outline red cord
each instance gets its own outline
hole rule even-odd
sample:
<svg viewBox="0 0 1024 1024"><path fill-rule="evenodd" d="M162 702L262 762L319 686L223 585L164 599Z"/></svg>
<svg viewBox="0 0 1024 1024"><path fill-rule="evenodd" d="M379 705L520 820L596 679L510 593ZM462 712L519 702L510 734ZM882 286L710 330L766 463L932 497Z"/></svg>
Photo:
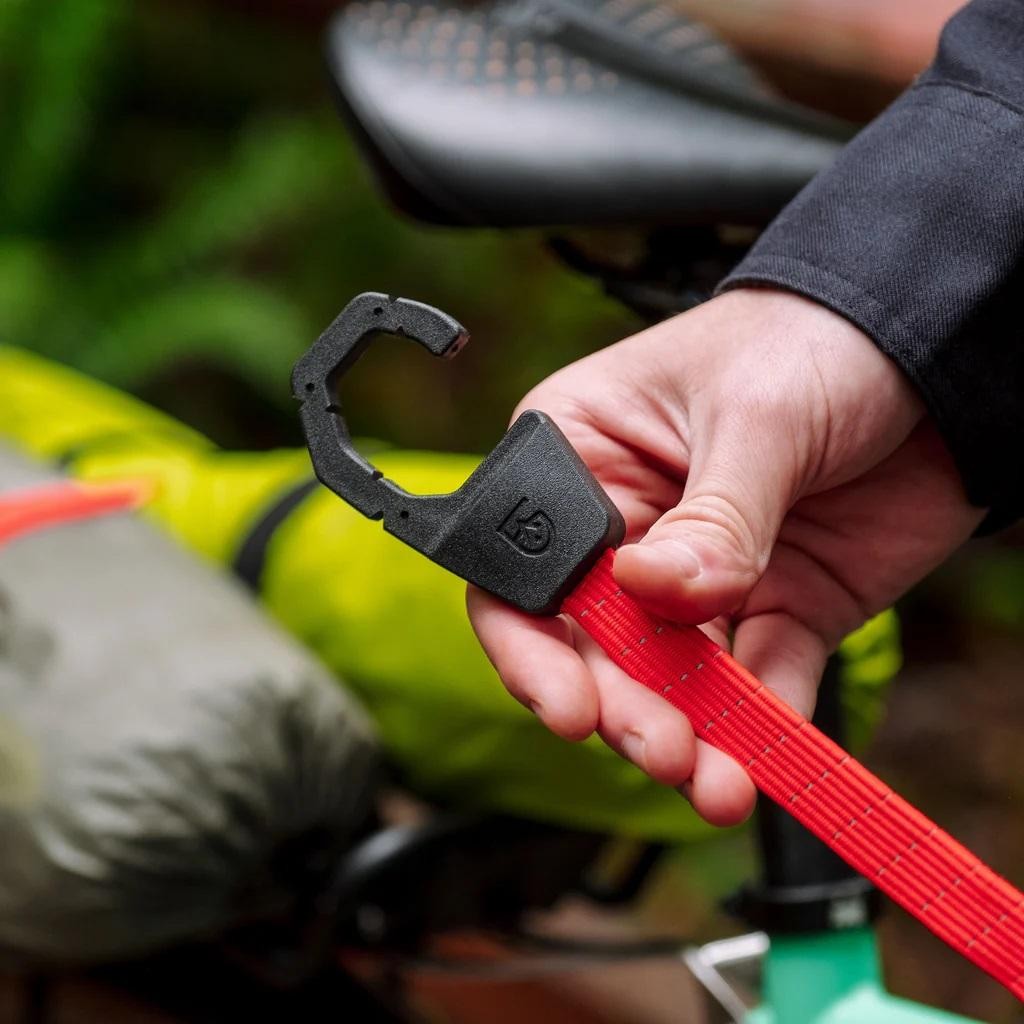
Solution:
<svg viewBox="0 0 1024 1024"><path fill-rule="evenodd" d="M686 715L697 735L744 765L759 789L796 818L858 871L950 945L1024 1000L1024 896L770 691L696 627L680 627L655 619L619 588L612 573L614 555L609 550L565 602L564 608L622 669Z"/></svg>

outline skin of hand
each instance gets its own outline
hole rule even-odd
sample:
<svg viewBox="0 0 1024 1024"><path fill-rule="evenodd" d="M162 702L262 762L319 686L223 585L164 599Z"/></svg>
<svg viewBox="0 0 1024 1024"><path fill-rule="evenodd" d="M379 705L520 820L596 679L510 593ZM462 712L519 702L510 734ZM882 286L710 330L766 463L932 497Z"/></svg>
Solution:
<svg viewBox="0 0 1024 1024"><path fill-rule="evenodd" d="M626 520L626 542L616 555L614 571L619 585L651 611L673 622L700 625L793 707L809 717L825 660L842 638L889 604L940 563L973 532L985 513L967 503L957 470L916 392L900 370L857 327L824 307L794 294L768 289L738 289L572 364L535 387L517 409L540 409L553 417L613 499ZM736 824L750 814L757 793L741 766L695 737L685 717L615 667L589 638L565 617L533 618L472 587L468 607L476 632L511 694L539 715L549 729L571 741L594 733L653 777L681 789L699 813L714 825Z"/></svg>

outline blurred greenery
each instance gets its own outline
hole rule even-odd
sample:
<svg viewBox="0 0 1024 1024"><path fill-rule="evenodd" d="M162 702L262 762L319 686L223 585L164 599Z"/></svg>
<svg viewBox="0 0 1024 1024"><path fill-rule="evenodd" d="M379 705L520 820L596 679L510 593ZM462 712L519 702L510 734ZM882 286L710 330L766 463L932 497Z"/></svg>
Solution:
<svg viewBox="0 0 1024 1024"><path fill-rule="evenodd" d="M380 345L367 356L345 401L356 430L404 445L482 451L497 439L517 398L557 367L636 328L634 320L587 281L558 267L535 235L441 230L414 225L390 211L376 193L330 102L319 39L329 0L0 0L0 339L48 355L142 396L228 446L254 448L301 442L288 386L291 364L354 293L373 288L438 303L465 323L477 340L451 365L427 359L406 344ZM1019 865L1024 829L1007 811L1024 771L1018 666L1024 653L1024 536L1018 531L974 546L915 594L903 618L909 663L872 756L889 778L912 766L903 783L913 797L1009 874ZM935 972L936 953L924 931L895 921L897 988L934 998L936 977L948 978L948 1005L982 1013L985 992L957 961ZM693 870L717 877L740 873L717 846Z"/></svg>
<svg viewBox="0 0 1024 1024"><path fill-rule="evenodd" d="M1005 630L1014 631L1019 635L1024 634L1024 550L1008 548L989 548L974 560L968 579L966 602L976 618Z"/></svg>
<svg viewBox="0 0 1024 1024"><path fill-rule="evenodd" d="M557 268L536 236L450 231L413 226L390 211L378 197L331 105L317 19L292 17L286 5L264 10L168 0L8 0L0 6L0 90L4 93L0 145L4 170L0 212L0 338L61 360L153 401L229 446L260 447L299 441L287 383L293 361L354 293L368 288L434 301L461 319L478 339L454 365L433 365L407 345L384 346L370 354L347 401L357 430L405 444L483 451L499 436L512 405L530 385L569 360L630 330L634 322L591 285Z"/></svg>

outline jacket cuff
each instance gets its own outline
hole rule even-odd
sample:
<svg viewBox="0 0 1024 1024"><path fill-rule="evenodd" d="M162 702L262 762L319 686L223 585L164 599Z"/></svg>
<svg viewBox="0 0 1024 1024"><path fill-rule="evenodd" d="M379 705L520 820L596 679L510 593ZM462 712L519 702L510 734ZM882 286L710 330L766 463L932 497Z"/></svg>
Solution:
<svg viewBox="0 0 1024 1024"><path fill-rule="evenodd" d="M848 145L832 167L818 175L765 231L749 254L719 286L718 291L752 285L780 287L805 295L851 320L902 368L921 394L959 468L970 502L991 509L988 526L1004 525L1024 513L1024 459L1016 449L1024 438L1024 185L1024 113L995 96L954 86L932 74L924 79Z"/></svg>

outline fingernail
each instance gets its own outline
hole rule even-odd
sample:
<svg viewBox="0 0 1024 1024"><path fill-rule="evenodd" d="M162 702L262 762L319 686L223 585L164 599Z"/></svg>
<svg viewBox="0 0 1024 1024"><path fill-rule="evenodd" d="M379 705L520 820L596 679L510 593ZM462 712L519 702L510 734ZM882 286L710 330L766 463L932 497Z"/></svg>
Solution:
<svg viewBox="0 0 1024 1024"><path fill-rule="evenodd" d="M670 539L653 541L647 548L660 559L672 564L683 578L690 579L695 579L700 576L702 569L700 561L692 548L684 542Z"/></svg>
<svg viewBox="0 0 1024 1024"><path fill-rule="evenodd" d="M636 765L646 771L646 743L643 737L637 733L633 732L627 732L622 741L622 749L624 754Z"/></svg>

